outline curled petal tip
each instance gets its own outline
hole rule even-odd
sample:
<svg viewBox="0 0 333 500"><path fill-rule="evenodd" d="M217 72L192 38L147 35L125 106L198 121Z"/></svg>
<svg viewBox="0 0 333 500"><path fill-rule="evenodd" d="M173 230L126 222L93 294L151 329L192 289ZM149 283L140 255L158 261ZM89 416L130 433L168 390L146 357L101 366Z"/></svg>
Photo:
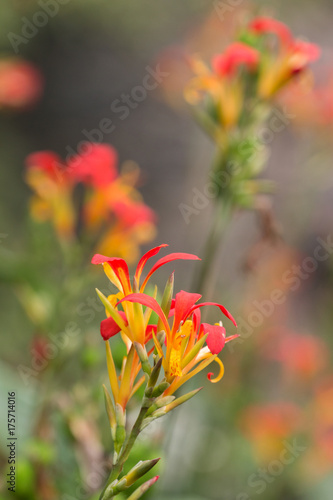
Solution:
<svg viewBox="0 0 333 500"><path fill-rule="evenodd" d="M109 260L109 257L107 257L103 255L99 254L96 254L92 257L91 262L93 264L101 264Z"/></svg>

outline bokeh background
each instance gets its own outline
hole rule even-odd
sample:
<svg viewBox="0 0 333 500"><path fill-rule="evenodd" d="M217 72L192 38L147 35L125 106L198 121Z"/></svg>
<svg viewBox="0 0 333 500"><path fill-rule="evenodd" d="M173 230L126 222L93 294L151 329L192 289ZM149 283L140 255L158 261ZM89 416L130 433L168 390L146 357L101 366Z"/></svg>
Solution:
<svg viewBox="0 0 333 500"><path fill-rule="evenodd" d="M77 305L61 303L61 291L67 276L57 276L57 260L50 256L50 235L36 234L31 242L27 208L30 192L23 179L25 157L33 151L49 149L65 157L77 149L80 141L85 140L84 130L93 131L104 117L113 120L114 130L102 138L118 150L120 162L130 159L138 163L144 176L140 189L146 203L158 213L156 243L169 242L171 250L201 254L211 212L210 203L186 222L179 208L180 203L192 204L194 191L205 184L214 148L195 123L182 97L181 51L206 53L224 47L239 20L261 9L288 24L293 32L322 46L322 58L314 67L316 83L328 87L333 68L332 7L330 0L317 1L225 2L229 7L222 17L217 2L193 0L174 1L72 0L58 5L58 12L25 43L19 43L17 55L7 35L20 34L25 19L31 20L43 2L13 0L0 5L0 56L8 59L17 56L34 64L43 76L43 90L37 102L25 109L0 109L0 139L1 191L0 240L3 261L1 295L1 435L6 428L6 393L14 389L17 393L18 456L21 462L17 484L17 499L93 498L95 482L79 493L76 486L105 459L103 448L110 445L100 386L106 379L103 344L98 333L102 312L86 327L83 319L77 316ZM211 386L202 375L203 392L175 415L156 425L142 437L137 452L139 457L160 454L164 457L160 480L150 498L246 500L256 498L274 499L331 500L333 492L333 398L331 366L332 292L332 258L331 253L301 284L295 292L286 291L286 301L255 328L243 329L244 339L222 355L227 373L220 384ZM243 324L280 282L282 274L312 255L321 237L326 242L332 232L333 181L331 141L332 125L327 118L324 126L299 103L298 111L293 108L285 126L274 135L264 176L277 182L271 209L281 237L277 242L266 241L262 222L254 212L236 213L221 246L209 293L215 293ZM80 338L74 339L53 375L33 376L24 384L18 366L31 367L31 343L36 331L22 304L22 281L41 265L50 270L58 289L61 319L49 328L59 332L70 318L81 327ZM142 82L148 68L156 68L157 63L169 75L122 120L109 106ZM47 412L52 424L42 429L40 394L47 383L55 398ZM176 290L189 288L193 264L177 265ZM98 272L80 291L80 304L94 295L94 286L106 284ZM295 438L300 446L292 461L279 467L280 450L293 444ZM156 282L162 286L172 269L161 270ZM5 438L1 438L3 471L7 468ZM1 498L9 498L3 474ZM257 479L264 468L267 478Z"/></svg>

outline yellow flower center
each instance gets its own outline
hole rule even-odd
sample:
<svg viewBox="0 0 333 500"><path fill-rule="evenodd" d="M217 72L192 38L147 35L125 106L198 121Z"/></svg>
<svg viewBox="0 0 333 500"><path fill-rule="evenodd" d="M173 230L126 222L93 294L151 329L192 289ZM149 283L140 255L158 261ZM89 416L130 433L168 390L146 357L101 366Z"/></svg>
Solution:
<svg viewBox="0 0 333 500"><path fill-rule="evenodd" d="M191 320L186 320L184 324L180 328L175 337L172 348L170 353L169 370L169 374L171 377L180 376L182 375L181 362L183 351L182 347L183 347L186 341L190 336L192 332L192 326L193 324Z"/></svg>

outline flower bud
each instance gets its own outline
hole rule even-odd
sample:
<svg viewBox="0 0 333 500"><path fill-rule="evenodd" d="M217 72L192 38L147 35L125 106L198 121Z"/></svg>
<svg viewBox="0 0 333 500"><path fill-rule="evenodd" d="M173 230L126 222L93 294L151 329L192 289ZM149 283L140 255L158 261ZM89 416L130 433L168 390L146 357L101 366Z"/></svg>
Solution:
<svg viewBox="0 0 333 500"><path fill-rule="evenodd" d="M151 374L151 367L149 363L147 352L144 346L143 346L138 342L134 342L134 345L140 360L142 368L143 371L150 376Z"/></svg>
<svg viewBox="0 0 333 500"><path fill-rule="evenodd" d="M175 397L176 396L166 396L156 400L156 401L148 410L146 415L148 416L150 415L158 409L163 407L169 404L174 401Z"/></svg>
<svg viewBox="0 0 333 500"><path fill-rule="evenodd" d="M125 430L126 417L124 412L123 409L120 404L116 404L115 412L117 425L114 443L115 449L115 450L118 454L126 438L126 428Z"/></svg>
<svg viewBox="0 0 333 500"><path fill-rule="evenodd" d="M164 381L163 381L153 390L152 397L157 397L164 393L164 392L170 385L168 382Z"/></svg>
<svg viewBox="0 0 333 500"><path fill-rule="evenodd" d="M132 494L128 499L129 500L137 500L142 497L142 496L159 478L159 476L155 476L155 477L149 480L144 483L136 490Z"/></svg>
<svg viewBox="0 0 333 500"><path fill-rule="evenodd" d="M117 424L116 419L116 415L115 411L111 397L104 384L103 385L104 395L105 401L105 405L110 424L112 435L113 440L115 440L115 436Z"/></svg>
<svg viewBox="0 0 333 500"><path fill-rule="evenodd" d="M202 390L202 387L201 387L186 394L176 399L172 402L164 407L165 413L167 413L174 409L180 405L184 403L190 399L194 396L200 391Z"/></svg>
<svg viewBox="0 0 333 500"><path fill-rule="evenodd" d="M127 473L124 477L126 480L126 487L130 486L153 468L160 459L161 458L159 458L151 460L141 461Z"/></svg>
<svg viewBox="0 0 333 500"><path fill-rule="evenodd" d="M162 364L163 359L161 358L159 358L152 371L148 382L148 387L151 388L155 387L156 384L159 376Z"/></svg>

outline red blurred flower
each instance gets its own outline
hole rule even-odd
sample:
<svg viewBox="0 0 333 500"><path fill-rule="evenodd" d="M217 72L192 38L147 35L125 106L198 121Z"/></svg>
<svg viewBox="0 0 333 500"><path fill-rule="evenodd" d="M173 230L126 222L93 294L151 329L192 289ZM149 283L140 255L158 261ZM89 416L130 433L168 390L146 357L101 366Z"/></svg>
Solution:
<svg viewBox="0 0 333 500"><path fill-rule="evenodd" d="M4 59L0 61L0 107L19 109L28 107L36 102L41 96L43 88L43 79L41 74L35 66L28 62L17 59Z"/></svg>
<svg viewBox="0 0 333 500"><path fill-rule="evenodd" d="M290 81L293 77L306 69L310 63L318 59L320 55L320 49L317 45L293 38L293 37L288 27L282 23L273 19L265 17L260 17L253 20L249 26L249 30L260 36L270 34L275 34L279 42L277 54L272 48L264 51L261 65L258 90L260 95L264 98L269 98Z"/></svg>
<svg viewBox="0 0 333 500"><path fill-rule="evenodd" d="M221 77L230 77L234 75L238 69L240 67L244 65L249 71L253 70L257 67L259 60L259 52L255 49L241 42L235 42L228 46L224 53L214 56L212 60L212 66L216 74Z"/></svg>
<svg viewBox="0 0 333 500"><path fill-rule="evenodd" d="M252 72L256 69L259 59L259 52L255 49L241 42L235 42L227 47L224 52L213 57L212 62L212 70L208 67L198 58L192 57L191 64L193 71L196 75L187 86L185 90L185 96L189 103L195 105L199 102L207 95L211 97L215 103L220 122L224 127L229 128L235 126L241 113L244 99L244 82L240 75L240 70L243 66L247 72Z"/></svg>
<svg viewBox="0 0 333 500"><path fill-rule="evenodd" d="M280 402L282 403L273 403L265 405L254 405L246 408L242 416L241 421L242 428L245 434L251 442L259 459L265 461L275 458L284 447L283 441L299 429L302 422L300 409L291 403Z"/></svg>
<svg viewBox="0 0 333 500"><path fill-rule="evenodd" d="M272 33L278 36L281 42L287 45L292 43L293 38L291 33L288 27L283 23L279 21L272 18L266 17L257 17L250 23L249 28L254 32L258 34L263 34Z"/></svg>
<svg viewBox="0 0 333 500"><path fill-rule="evenodd" d="M321 339L311 335L304 335L293 333L285 335L279 339L277 344L268 354L270 358L280 361L285 369L291 376L295 376L307 379L316 375L326 367L328 361L327 346Z"/></svg>

